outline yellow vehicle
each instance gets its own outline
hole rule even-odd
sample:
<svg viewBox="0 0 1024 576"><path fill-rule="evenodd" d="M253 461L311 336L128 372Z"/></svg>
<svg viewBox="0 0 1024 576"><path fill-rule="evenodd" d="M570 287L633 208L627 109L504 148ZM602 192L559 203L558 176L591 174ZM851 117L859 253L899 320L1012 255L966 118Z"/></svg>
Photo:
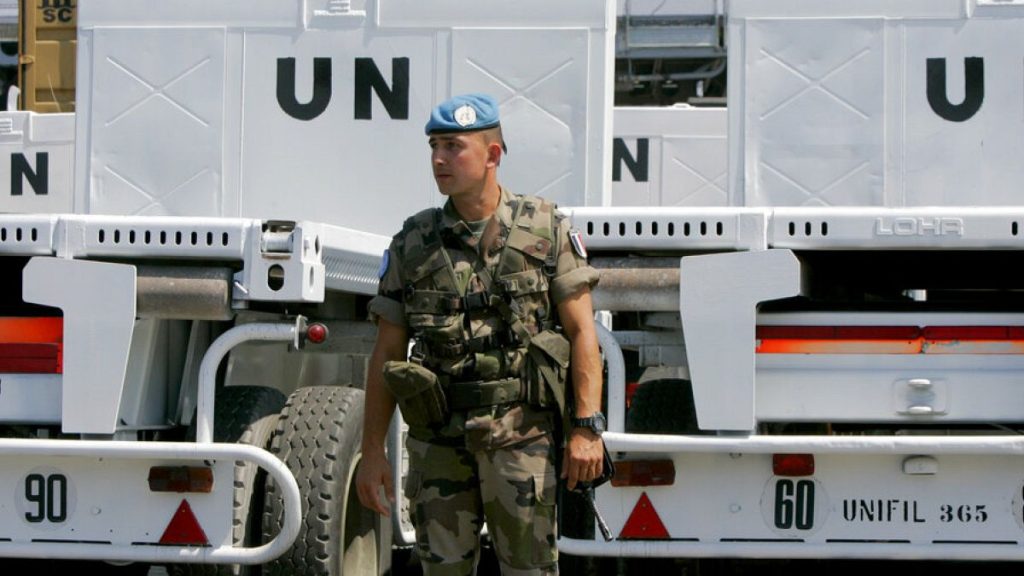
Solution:
<svg viewBox="0 0 1024 576"><path fill-rule="evenodd" d="M75 100L77 0L20 0L19 10L20 18L19 39L20 50L18 70L18 84L21 88L19 109L40 112L74 112Z"/></svg>

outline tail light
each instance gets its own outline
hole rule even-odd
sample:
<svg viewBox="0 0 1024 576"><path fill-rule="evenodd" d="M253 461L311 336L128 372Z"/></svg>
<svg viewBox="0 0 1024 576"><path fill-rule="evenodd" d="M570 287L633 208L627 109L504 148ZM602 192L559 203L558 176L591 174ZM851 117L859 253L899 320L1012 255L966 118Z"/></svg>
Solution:
<svg viewBox="0 0 1024 576"><path fill-rule="evenodd" d="M59 317L0 317L0 373L39 373L58 374L62 373L63 319Z"/></svg>
<svg viewBox="0 0 1024 576"><path fill-rule="evenodd" d="M674 484L675 478L675 468L672 460L628 460L615 462L615 473L611 480L611 484L616 487L635 486L668 486Z"/></svg>
<svg viewBox="0 0 1024 576"><path fill-rule="evenodd" d="M814 474L815 468L814 454L780 454L773 454L773 473L777 476L786 476L793 477L810 476Z"/></svg>

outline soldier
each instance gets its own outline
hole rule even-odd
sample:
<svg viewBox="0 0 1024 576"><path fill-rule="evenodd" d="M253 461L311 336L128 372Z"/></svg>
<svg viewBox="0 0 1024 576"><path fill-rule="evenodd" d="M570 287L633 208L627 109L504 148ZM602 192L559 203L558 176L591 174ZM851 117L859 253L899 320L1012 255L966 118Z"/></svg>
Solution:
<svg viewBox="0 0 1024 576"><path fill-rule="evenodd" d="M579 235L552 204L539 198L514 195L499 185L496 172L505 149L496 102L488 95L468 94L450 99L435 108L426 126L434 177L441 193L449 198L443 208L425 210L408 219L383 256L379 292L368 307L379 329L368 372L362 458L357 480L361 503L386 516L391 512L379 489L394 503L391 472L383 446L396 401L408 425L409 472L405 486L416 531L416 548L426 575L473 574L479 555L479 536L485 517L502 570L505 575L557 574L555 494L556 431L564 414L569 422L561 473L569 488L601 476L605 419L600 411L601 371L590 292L597 279ZM415 342L407 359L409 337Z"/></svg>

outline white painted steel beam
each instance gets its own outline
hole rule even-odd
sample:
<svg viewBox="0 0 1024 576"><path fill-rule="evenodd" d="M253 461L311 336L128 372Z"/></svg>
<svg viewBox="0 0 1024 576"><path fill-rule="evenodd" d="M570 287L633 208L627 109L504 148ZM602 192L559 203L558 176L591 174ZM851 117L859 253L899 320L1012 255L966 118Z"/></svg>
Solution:
<svg viewBox="0 0 1024 576"><path fill-rule="evenodd" d="M562 537L558 541L559 550L572 555L633 558L638 557L688 558L734 557L770 559L872 559L883 558L889 560L964 560L1011 561L1024 559L1024 550L1020 546L993 544L919 544L867 542L847 543L809 543L790 541L765 542L663 541L621 540L606 542Z"/></svg>
<svg viewBox="0 0 1024 576"><path fill-rule="evenodd" d="M262 238L265 221L240 218L186 218L131 216L57 215L22 215L2 214L0 218L0 255L35 256L55 256L71 259L147 259L230 262L241 262L248 273L239 278L242 288L236 291L235 299L243 299L321 301L324 289L372 295L376 293L379 267L383 253L390 241L390 237L329 225L296 221L293 232L292 253L265 253ZM276 290L265 287L267 270L275 264L285 268L285 277L301 280L301 286ZM256 281L262 284L253 290Z"/></svg>
<svg viewBox="0 0 1024 576"><path fill-rule="evenodd" d="M1024 436L1017 435L997 436L770 436L754 435L734 437L720 437L642 434L629 434L609 431L602 436L610 451L625 452L670 453L668 452L763 454L782 453L902 454L931 454L990 455L1024 456Z"/></svg>

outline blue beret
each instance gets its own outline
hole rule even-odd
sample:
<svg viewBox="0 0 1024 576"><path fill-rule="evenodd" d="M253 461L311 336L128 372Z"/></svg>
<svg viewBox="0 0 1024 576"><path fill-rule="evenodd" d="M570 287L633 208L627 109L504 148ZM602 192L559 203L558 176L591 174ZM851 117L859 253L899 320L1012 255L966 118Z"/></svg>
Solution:
<svg viewBox="0 0 1024 576"><path fill-rule="evenodd" d="M493 98L487 94L477 93L470 93L456 96L438 105L432 112L430 118L425 127L425 134L438 133L467 132L492 128L499 125L499 107Z"/></svg>

